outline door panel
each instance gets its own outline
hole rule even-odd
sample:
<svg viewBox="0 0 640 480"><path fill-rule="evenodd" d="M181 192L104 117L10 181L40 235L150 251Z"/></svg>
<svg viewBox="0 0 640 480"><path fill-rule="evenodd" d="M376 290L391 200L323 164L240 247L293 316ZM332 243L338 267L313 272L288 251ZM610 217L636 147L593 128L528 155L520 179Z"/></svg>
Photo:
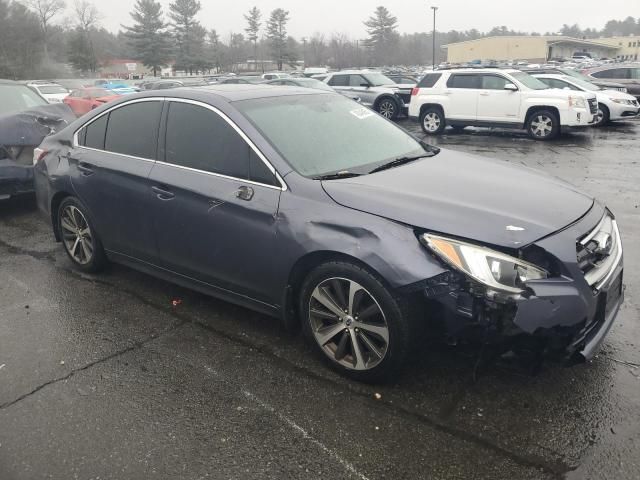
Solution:
<svg viewBox="0 0 640 480"><path fill-rule="evenodd" d="M477 106L480 90L480 77L477 75L459 75L453 74L447 83L447 87L444 93L448 98L448 107L445 113L447 119L458 120L466 120L475 121L477 117Z"/></svg>
<svg viewBox="0 0 640 480"><path fill-rule="evenodd" d="M478 96L477 111L477 120L482 121L508 123L517 122L519 117L521 101L521 95L520 91L505 90L504 87L507 83L513 83L504 77L497 75L482 75L482 88L479 92Z"/></svg>
<svg viewBox="0 0 640 480"><path fill-rule="evenodd" d="M151 186L170 192L171 198L163 197L163 193L153 192L155 205L152 209L162 267L199 280L260 300L268 302L267 292L275 269L273 256L276 238L275 226L280 193L278 189L158 162L150 174Z"/></svg>

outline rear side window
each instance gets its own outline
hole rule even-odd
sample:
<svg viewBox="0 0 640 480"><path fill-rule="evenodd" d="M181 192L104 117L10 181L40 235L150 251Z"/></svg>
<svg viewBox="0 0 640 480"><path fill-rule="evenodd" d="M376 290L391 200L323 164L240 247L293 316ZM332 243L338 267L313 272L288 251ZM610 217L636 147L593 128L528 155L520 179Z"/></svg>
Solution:
<svg viewBox="0 0 640 480"><path fill-rule="evenodd" d="M480 89L481 80L481 76L472 74L468 75L463 75L460 74L456 75L452 75L447 82L447 86L451 88L476 89Z"/></svg>
<svg viewBox="0 0 640 480"><path fill-rule="evenodd" d="M429 73L431 74L426 74L419 83L418 86L420 88L430 88L434 87L434 86L441 77L443 75L440 73Z"/></svg>
<svg viewBox="0 0 640 480"><path fill-rule="evenodd" d="M335 75L328 81L329 85L334 86L348 86L349 84L349 75Z"/></svg>
<svg viewBox="0 0 640 480"><path fill-rule="evenodd" d="M123 106L110 112L105 140L105 150L111 152L149 159L156 159L158 131L162 108L162 101L149 101L141 102Z"/></svg>
<svg viewBox="0 0 640 480"><path fill-rule="evenodd" d="M615 69L610 69L598 72L591 74L593 77L598 78L623 79L627 79L630 78L630 69L622 68L613 68Z"/></svg>
<svg viewBox="0 0 640 480"><path fill-rule="evenodd" d="M83 129L87 135L84 138L84 143L82 143L83 138L82 131L80 132L79 137L80 144L90 148L104 150L106 128L107 126L108 115L103 115Z"/></svg>

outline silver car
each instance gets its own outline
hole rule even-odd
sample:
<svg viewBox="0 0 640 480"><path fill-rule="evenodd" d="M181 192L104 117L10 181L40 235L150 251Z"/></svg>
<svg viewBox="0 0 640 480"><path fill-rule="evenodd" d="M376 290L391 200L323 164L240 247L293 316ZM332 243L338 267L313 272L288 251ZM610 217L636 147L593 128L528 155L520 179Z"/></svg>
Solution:
<svg viewBox="0 0 640 480"><path fill-rule="evenodd" d="M338 92L348 97L359 101L364 105L371 108L388 119L396 119L400 113L406 113L411 96L411 89L403 89L392 80L379 72L364 70L349 70L330 73L324 81Z"/></svg>

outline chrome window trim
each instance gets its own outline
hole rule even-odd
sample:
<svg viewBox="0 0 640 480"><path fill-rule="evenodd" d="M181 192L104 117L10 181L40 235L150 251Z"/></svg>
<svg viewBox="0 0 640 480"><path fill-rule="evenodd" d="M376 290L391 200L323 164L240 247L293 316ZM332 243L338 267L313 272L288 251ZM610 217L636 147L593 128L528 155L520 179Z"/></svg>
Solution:
<svg viewBox="0 0 640 480"><path fill-rule="evenodd" d="M173 102L184 103L202 107L211 111L217 114L231 126L248 145L277 179L280 187L265 184L222 174L192 168L188 167L184 167L165 162L158 162L164 164L204 173L254 184L278 189L282 191L288 190L287 185L275 168L266 158L263 154L242 130L223 112L217 108L203 102L194 100L171 97L165 97L165 101Z"/></svg>
<svg viewBox="0 0 640 480"><path fill-rule="evenodd" d="M86 122L73 132L73 147L97 152L101 152L149 162L158 163L181 169L202 173L223 178L230 179L279 190L284 191L288 191L288 186L279 173L271 164L257 147L235 123L225 114L217 108L203 102L193 100L174 97L144 97L146 98L135 99L112 106L100 114ZM105 115L118 108L137 103L149 101L167 101L191 104L205 108L217 114L231 126L249 146L276 178L280 184L280 187L222 174L177 165L157 160L150 159L79 145L78 140L78 132Z"/></svg>

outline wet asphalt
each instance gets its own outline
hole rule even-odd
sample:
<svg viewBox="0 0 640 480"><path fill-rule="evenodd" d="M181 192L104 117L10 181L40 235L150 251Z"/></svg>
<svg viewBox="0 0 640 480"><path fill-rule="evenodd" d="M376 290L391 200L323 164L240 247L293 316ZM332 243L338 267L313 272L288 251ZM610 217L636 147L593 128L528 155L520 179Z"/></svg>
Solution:
<svg viewBox="0 0 640 480"><path fill-rule="evenodd" d="M475 351L427 344L395 384L376 386L353 383L328 370L299 338L286 335L272 319L115 265L96 277L77 273L54 240L49 225L37 214L33 198L19 198L0 204L0 479L281 479L285 478L384 479L640 479L640 276L634 267L640 264L640 121L565 135L550 143L536 143L520 133L470 129L460 134L450 133L429 141L443 147L487 156L540 169L569 181L605 201L618 217L625 248L626 301L601 353L590 363L570 368L548 365L535 377L517 366L499 362L484 369L474 379ZM419 128L403 120L402 126L419 134Z"/></svg>

